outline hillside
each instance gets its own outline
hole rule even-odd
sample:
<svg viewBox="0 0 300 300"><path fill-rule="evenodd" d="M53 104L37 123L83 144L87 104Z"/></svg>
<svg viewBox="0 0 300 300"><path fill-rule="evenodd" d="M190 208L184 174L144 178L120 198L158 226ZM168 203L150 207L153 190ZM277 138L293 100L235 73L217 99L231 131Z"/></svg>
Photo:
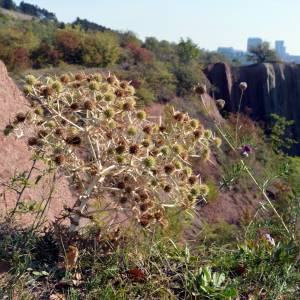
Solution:
<svg viewBox="0 0 300 300"><path fill-rule="evenodd" d="M0 7L0 14L7 15L12 18L22 20L29 21L33 19L33 17L29 15L19 12L11 10L8 10Z"/></svg>
<svg viewBox="0 0 300 300"><path fill-rule="evenodd" d="M151 37L141 40L132 32L119 32L81 18L69 24L59 22L54 14L42 8L23 2L18 6L12 1L0 1L9 10L0 10L0 153L0 299L25 300L167 299L192 300L214 299L219 300L295 300L300 298L300 157L290 155L299 153L299 146L293 138L300 140L298 116L298 66L275 62L239 67L218 54L201 49L189 38L173 43Z"/></svg>

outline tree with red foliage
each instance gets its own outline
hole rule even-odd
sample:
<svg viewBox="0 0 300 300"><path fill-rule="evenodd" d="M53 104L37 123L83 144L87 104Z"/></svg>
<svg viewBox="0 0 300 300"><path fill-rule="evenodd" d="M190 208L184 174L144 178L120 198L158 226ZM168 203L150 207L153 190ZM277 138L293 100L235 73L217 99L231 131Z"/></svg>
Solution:
<svg viewBox="0 0 300 300"><path fill-rule="evenodd" d="M31 61L30 59L28 50L24 48L20 47L15 49L14 49L11 56L10 68L14 70L15 69L23 70L27 68L31 67Z"/></svg>
<svg viewBox="0 0 300 300"><path fill-rule="evenodd" d="M133 43L128 43L126 47L130 52L133 57L134 61L135 64L142 63L148 63L152 61L153 61L153 54L148 50L137 45Z"/></svg>
<svg viewBox="0 0 300 300"><path fill-rule="evenodd" d="M31 57L31 58L33 62L33 66L34 68L38 68L45 67L50 65L54 66L58 66L59 64L60 59L62 59L63 55L60 51L54 48L54 46L48 43L44 42L42 42L38 48L32 52Z"/></svg>
<svg viewBox="0 0 300 300"><path fill-rule="evenodd" d="M81 62L81 50L80 43L81 39L80 37L80 33L73 30L65 29L67 30L59 30L56 35L55 38L55 42L54 42L58 51L62 53L63 59L65 61L72 64L80 64Z"/></svg>

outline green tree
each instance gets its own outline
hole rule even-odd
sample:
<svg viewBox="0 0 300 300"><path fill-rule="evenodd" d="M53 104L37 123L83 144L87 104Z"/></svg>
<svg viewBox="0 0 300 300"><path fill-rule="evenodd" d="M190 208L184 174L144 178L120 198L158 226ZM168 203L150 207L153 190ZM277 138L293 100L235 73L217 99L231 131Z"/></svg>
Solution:
<svg viewBox="0 0 300 300"><path fill-rule="evenodd" d="M120 50L117 37L114 33L110 32L96 32L92 34L85 34L82 40L80 47L82 50L82 63L86 66L93 67L91 66L100 67L105 67L109 65L113 65L119 58Z"/></svg>
<svg viewBox="0 0 300 300"><path fill-rule="evenodd" d="M184 63L189 63L192 59L196 59L200 56L201 52L197 45L189 38L185 39L187 40L181 39L178 45L177 46L177 53L181 62Z"/></svg>
<svg viewBox="0 0 300 300"><path fill-rule="evenodd" d="M275 62L280 60L275 51L276 50L270 49L270 46L268 42L263 42L263 43L257 46L250 49L250 53L248 56L248 61L259 63L271 62Z"/></svg>
<svg viewBox="0 0 300 300"><path fill-rule="evenodd" d="M290 126L294 124L294 121L290 120L285 120L287 119L276 114L272 114L270 115L271 117L273 122L273 126L271 128L270 132L269 139L273 148L275 152L280 153L291 148L291 147L296 141L290 137L289 130L288 130Z"/></svg>
<svg viewBox="0 0 300 300"><path fill-rule="evenodd" d="M15 10L16 8L16 3L15 5L14 1L10 0L0 0L0 6L6 9L11 10Z"/></svg>

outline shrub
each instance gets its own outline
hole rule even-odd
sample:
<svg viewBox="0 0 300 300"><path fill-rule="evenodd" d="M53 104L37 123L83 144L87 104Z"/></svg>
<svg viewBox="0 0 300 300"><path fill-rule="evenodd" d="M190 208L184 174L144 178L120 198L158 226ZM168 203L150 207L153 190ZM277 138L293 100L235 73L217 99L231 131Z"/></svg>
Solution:
<svg viewBox="0 0 300 300"><path fill-rule="evenodd" d="M196 129L188 115L180 112L174 112L167 125L154 123L147 118L144 112L135 110L134 88L127 82L120 82L114 75L107 76L78 74L69 80L61 82L55 78L47 78L41 81L31 80L31 89L26 88L27 93L35 114L29 113L23 115L29 120L20 122L16 118L15 127L29 137L29 145L34 151L36 157L52 168L58 169L68 177L71 185L78 193L78 200L73 208L68 209L70 216L72 230L77 229L80 219L85 217L98 222L103 226L107 222L134 221L147 228L157 224L165 225L167 221L165 217L168 208L183 210L193 209L197 199L206 196L208 189L200 180L198 175L191 185L189 179L193 172L191 166L192 157L202 157L209 149L212 139L195 133ZM96 200L97 209L93 212L85 209L92 199ZM28 124L33 123L36 129L35 135L29 134ZM204 128L197 122L200 131Z"/></svg>

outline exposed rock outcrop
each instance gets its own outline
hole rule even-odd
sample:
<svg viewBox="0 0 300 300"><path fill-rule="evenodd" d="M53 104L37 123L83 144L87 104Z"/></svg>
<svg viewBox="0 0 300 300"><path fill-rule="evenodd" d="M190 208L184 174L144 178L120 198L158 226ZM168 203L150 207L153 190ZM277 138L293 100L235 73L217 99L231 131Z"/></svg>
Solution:
<svg viewBox="0 0 300 300"><path fill-rule="evenodd" d="M292 129L294 137L297 141L300 141L300 65L284 63L266 63L258 64L236 68L232 68L227 65L219 63L208 67L205 73L210 81L216 88L214 94L215 98L223 98L226 102L225 108L229 111L236 111L238 106L240 96L239 83L246 80L248 87L245 92L242 104L242 111L247 107L251 109L251 117L256 120L268 121L271 113L275 113L290 120L294 120L295 124ZM296 144L293 149L293 153L300 154L300 144Z"/></svg>
<svg viewBox="0 0 300 300"><path fill-rule="evenodd" d="M13 176L29 170L32 163L31 158L32 154L23 139L17 139L13 136L5 136L3 130L8 123L13 119L16 113L26 111L27 101L12 80L9 77L5 66L0 60L0 147L0 218L2 216L14 206L17 198L15 192L9 191L4 184ZM49 206L46 211L47 216L51 219L58 215L62 209L64 204L71 206L74 200L67 182L64 178L57 178L53 195ZM40 201L47 199L51 186L51 177L47 176L37 185L27 190L22 198L25 202L29 200ZM33 173L33 179L38 175L37 171Z"/></svg>

